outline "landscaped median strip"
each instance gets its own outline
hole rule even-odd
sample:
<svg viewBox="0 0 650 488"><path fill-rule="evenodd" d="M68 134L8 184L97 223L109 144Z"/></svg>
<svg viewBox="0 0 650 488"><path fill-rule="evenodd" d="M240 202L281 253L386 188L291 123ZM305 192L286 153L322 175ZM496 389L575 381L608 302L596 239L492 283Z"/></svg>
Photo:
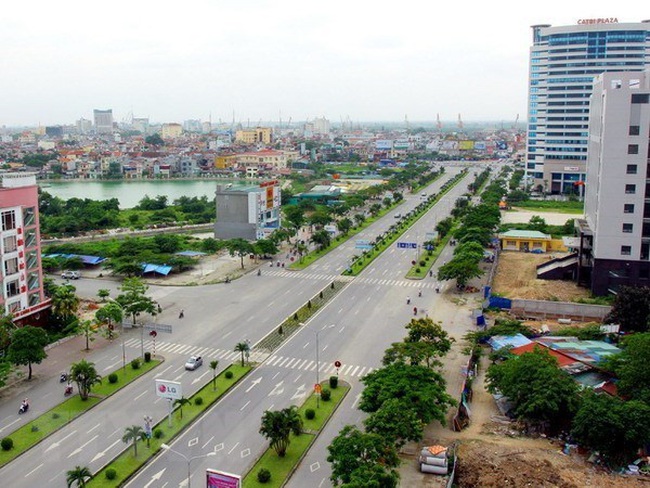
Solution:
<svg viewBox="0 0 650 488"><path fill-rule="evenodd" d="M110 383L105 377L100 385L95 385L92 389L91 395L86 401L82 401L78 394L75 395L13 432L8 436L13 442L13 448L9 450L0 450L0 467L7 464L63 427L131 382L147 373L162 362L158 360L140 363L139 369L134 369L130 364L123 372L122 368L114 372L118 378L115 383Z"/></svg>
<svg viewBox="0 0 650 488"><path fill-rule="evenodd" d="M134 454L133 441L127 446L125 444L125 450L99 471L94 476L85 486L89 487L110 487L121 486L161 449L163 443L169 443L187 427L195 421L222 396L234 386L251 371L252 367L238 364L232 364L218 375L215 382L216 389L211 381L189 398L189 402L184 406L176 408L173 414L173 424L170 428L166 417L152 428L153 434L151 439L139 442L137 456ZM125 425L125 429L131 426Z"/></svg>
<svg viewBox="0 0 650 488"><path fill-rule="evenodd" d="M349 385L339 381L338 387L330 389L331 395L330 400L326 401L321 400L317 409L317 393L312 394L298 410L299 415L303 420L303 432L298 436L291 435L291 441L284 457L279 457L275 451L269 447L246 475L243 480L243 488L278 488L284 485L296 469L321 431L345 397L350 389ZM261 483L258 479L258 472L263 469L269 470L271 476L269 482ZM314 419L306 419L307 410L315 410L315 415ZM331 386L325 381L320 384L323 391Z"/></svg>

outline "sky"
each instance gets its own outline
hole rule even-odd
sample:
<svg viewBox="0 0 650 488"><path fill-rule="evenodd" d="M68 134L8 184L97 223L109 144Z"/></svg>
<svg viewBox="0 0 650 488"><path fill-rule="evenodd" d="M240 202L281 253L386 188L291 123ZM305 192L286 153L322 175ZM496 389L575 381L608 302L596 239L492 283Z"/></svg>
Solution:
<svg viewBox="0 0 650 488"><path fill-rule="evenodd" d="M7 2L0 9L0 127L71 124L82 117L93 120L93 109L113 109L114 121L128 121L133 117L148 117L153 124L197 119L257 125L259 121L302 121L324 116L334 123L348 119L354 122L375 121L434 121L438 113L442 121L455 121L460 113L464 121L503 121L526 120L528 55L532 37L531 24L571 25L583 18L617 17L620 22L638 22L649 17L633 2L545 0L537 2L505 0L481 1L387 0L330 0L326 2L287 0L113 0L109 2L32 0Z"/></svg>

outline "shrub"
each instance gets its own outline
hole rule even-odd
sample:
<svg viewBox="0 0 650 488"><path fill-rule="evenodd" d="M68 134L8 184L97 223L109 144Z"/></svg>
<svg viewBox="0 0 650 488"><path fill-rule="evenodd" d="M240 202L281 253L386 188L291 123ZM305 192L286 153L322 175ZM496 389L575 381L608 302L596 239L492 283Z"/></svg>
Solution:
<svg viewBox="0 0 650 488"><path fill-rule="evenodd" d="M421 268L419 267L418 266L415 270L416 273L420 273L421 272Z"/></svg>
<svg viewBox="0 0 650 488"><path fill-rule="evenodd" d="M14 445L14 444L13 440L9 437L5 437L0 441L0 445L3 451L8 451L12 449Z"/></svg>
<svg viewBox="0 0 650 488"><path fill-rule="evenodd" d="M271 478L271 474L269 470L264 468L262 468L258 471L257 476L257 478L260 483L265 483L269 482Z"/></svg>
<svg viewBox="0 0 650 488"><path fill-rule="evenodd" d="M51 417L56 420L56 419L60 418L60 414L56 412L54 412Z"/></svg>
<svg viewBox="0 0 650 488"><path fill-rule="evenodd" d="M131 366L133 370L137 370L140 369L141 363L141 362L140 358L134 358L130 363Z"/></svg>
<svg viewBox="0 0 650 488"><path fill-rule="evenodd" d="M424 260L420 260L419 262L419 266L423 266L422 267L426 266L426 262Z"/></svg>
<svg viewBox="0 0 650 488"><path fill-rule="evenodd" d="M234 376L232 371L226 371L224 375L226 379L232 379L233 377Z"/></svg>
<svg viewBox="0 0 650 488"><path fill-rule="evenodd" d="M324 401L329 401L331 397L331 390L324 388L321 392L321 399Z"/></svg>
<svg viewBox="0 0 650 488"><path fill-rule="evenodd" d="M117 477L117 473L115 469L111 468L110 468L106 470L105 475L106 479L109 480L113 480Z"/></svg>
<svg viewBox="0 0 650 488"><path fill-rule="evenodd" d="M306 409L305 413L305 417L309 420L311 420L315 418L315 413L316 413L314 409L308 408L310 409Z"/></svg>
<svg viewBox="0 0 650 488"><path fill-rule="evenodd" d="M39 431L39 427L36 425L32 425L31 428L31 432L37 432Z"/></svg>
<svg viewBox="0 0 650 488"><path fill-rule="evenodd" d="M116 373L112 373L108 375L108 380L110 384L114 384L117 383L118 379L118 375Z"/></svg>
<svg viewBox="0 0 650 488"><path fill-rule="evenodd" d="M144 353L144 362L147 363L151 361L151 352L148 351Z"/></svg>
<svg viewBox="0 0 650 488"><path fill-rule="evenodd" d="M330 376L329 379L329 385L331 389L336 389L338 386L338 376Z"/></svg>
<svg viewBox="0 0 650 488"><path fill-rule="evenodd" d="M160 429L155 429L153 433L154 438L159 439L161 439L164 435L163 431Z"/></svg>
<svg viewBox="0 0 650 488"><path fill-rule="evenodd" d="M196 399L195 397L194 404L197 406L199 406L203 404L203 398L201 397L197 397Z"/></svg>

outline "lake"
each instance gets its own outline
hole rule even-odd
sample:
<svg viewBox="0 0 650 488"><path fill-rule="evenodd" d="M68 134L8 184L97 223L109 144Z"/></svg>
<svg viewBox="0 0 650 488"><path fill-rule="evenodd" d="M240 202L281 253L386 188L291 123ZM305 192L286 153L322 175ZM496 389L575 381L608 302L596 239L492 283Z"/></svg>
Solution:
<svg viewBox="0 0 650 488"><path fill-rule="evenodd" d="M146 195L153 198L159 195L166 195L170 204L176 199L182 196L195 197L206 196L209 200L213 199L218 183L225 185L232 182L226 180L148 180L114 181L79 180L38 182L41 188L52 195L63 199L78 198L87 198L95 200L102 200L117 198L120 203L120 208L131 208L137 205L142 198ZM233 187L242 187L254 185L252 183L239 181L241 182L233 182Z"/></svg>

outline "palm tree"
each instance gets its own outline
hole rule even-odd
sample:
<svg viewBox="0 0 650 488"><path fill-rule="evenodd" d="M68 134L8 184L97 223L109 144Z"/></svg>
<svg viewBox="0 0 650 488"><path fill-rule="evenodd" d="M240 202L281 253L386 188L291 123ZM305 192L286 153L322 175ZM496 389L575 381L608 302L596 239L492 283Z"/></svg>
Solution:
<svg viewBox="0 0 650 488"><path fill-rule="evenodd" d="M57 287L52 297L52 306L54 314L62 318L67 323L69 323L71 318L75 316L79 306L80 299L76 294L76 288L71 285L62 285Z"/></svg>
<svg viewBox="0 0 650 488"><path fill-rule="evenodd" d="M190 404L192 404L190 400L184 397L180 397L182 398L177 399L174 401L174 405L178 405L181 419L183 418L182 410L183 406Z"/></svg>
<svg viewBox="0 0 650 488"><path fill-rule="evenodd" d="M77 385L80 397L83 401L87 400L93 385L101 383L101 377L97 372L93 363L82 359L80 362L71 364L70 375L70 379L76 383Z"/></svg>
<svg viewBox="0 0 650 488"><path fill-rule="evenodd" d="M290 443L290 434L299 435L302 429L302 420L297 411L297 407L292 406L279 411L265 411L262 420L261 426L259 432L265 437L270 440L270 445L280 457L284 457L287 449Z"/></svg>
<svg viewBox="0 0 650 488"><path fill-rule="evenodd" d="M216 370L218 366L219 362L218 360L212 360L209 365L213 372L213 377L212 381L213 385L213 390L216 390Z"/></svg>
<svg viewBox="0 0 650 488"><path fill-rule="evenodd" d="M131 427L127 427L123 436L122 441L127 444L132 441L134 449L134 456L137 457L137 440L143 440L146 438L146 434L144 430L140 426L136 425L132 425Z"/></svg>
<svg viewBox="0 0 650 488"><path fill-rule="evenodd" d="M78 488L85 488L87 480L92 478L92 474L87 467L76 466L74 469L67 471L66 475L67 487L70 488L75 482Z"/></svg>
<svg viewBox="0 0 650 488"><path fill-rule="evenodd" d="M241 343L237 343L234 349L235 352L240 352L241 354L241 362L242 368L244 365L244 358L245 353L250 350L250 347L247 342L239 342Z"/></svg>

